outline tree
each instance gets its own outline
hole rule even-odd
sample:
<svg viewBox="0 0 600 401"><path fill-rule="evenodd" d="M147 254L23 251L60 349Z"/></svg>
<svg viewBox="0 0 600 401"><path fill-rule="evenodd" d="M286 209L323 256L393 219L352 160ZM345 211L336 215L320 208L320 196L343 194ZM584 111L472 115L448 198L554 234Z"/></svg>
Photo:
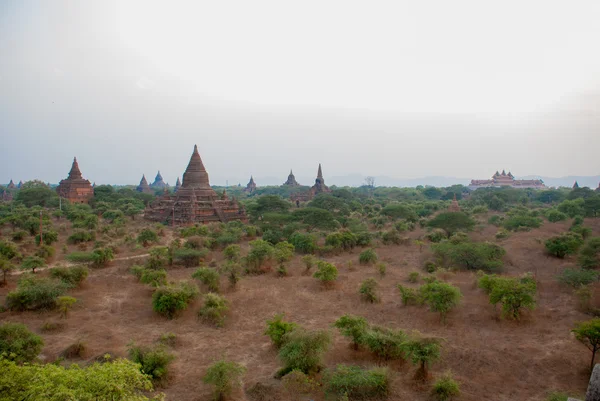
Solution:
<svg viewBox="0 0 600 401"><path fill-rule="evenodd" d="M443 229L446 233L449 236L458 231L470 231L475 225L475 221L463 212L442 212L436 216L426 224L430 227Z"/></svg>
<svg viewBox="0 0 600 401"><path fill-rule="evenodd" d="M578 323L575 329L572 330L578 340L584 344L592 353L591 363L590 366L590 370L593 370L596 352L600 349L600 318L595 318L585 322Z"/></svg>
<svg viewBox="0 0 600 401"><path fill-rule="evenodd" d="M334 322L334 327L338 328L343 336L350 338L352 341L352 345L355 350L359 349L359 345L363 343L364 336L369 326L367 321L364 318L347 314L342 316Z"/></svg>
<svg viewBox="0 0 600 401"><path fill-rule="evenodd" d="M3 274L3 284L1 285L6 285L7 283L6 277L9 272L15 269L15 265L13 264L7 259L2 256L0 256L0 270Z"/></svg>
<svg viewBox="0 0 600 401"><path fill-rule="evenodd" d="M29 208L35 206L47 207L58 206L59 201L57 193L46 185L45 183L29 181L25 183L17 193L15 197L15 201L21 203Z"/></svg>
<svg viewBox="0 0 600 401"><path fill-rule="evenodd" d="M73 297L67 296L59 296L56 301L57 306L63 318L67 318L68 312L77 301L77 299Z"/></svg>
<svg viewBox="0 0 600 401"><path fill-rule="evenodd" d="M448 312L456 306L458 305L462 296L461 292L459 288L447 283L435 281L424 285L419 288L420 296L424 303L428 305L431 311L439 312L442 322L445 322L445 318Z"/></svg>
<svg viewBox="0 0 600 401"><path fill-rule="evenodd" d="M490 303L494 305L501 303L503 316L508 316L515 319L519 319L521 312L523 308L535 309L535 296L537 288L535 281L530 276L525 276L521 278L515 278L493 277L488 280L487 289L488 287ZM480 281L480 286L482 286L483 277Z"/></svg>
<svg viewBox="0 0 600 401"><path fill-rule="evenodd" d="M285 335L296 329L298 326L296 323L284 321L284 314L276 314L271 320L267 320L267 327L264 333L266 335L270 338L275 347L280 348L284 343L285 339Z"/></svg>
<svg viewBox="0 0 600 401"><path fill-rule="evenodd" d="M245 373L246 369L245 367L235 362L230 362L222 359L210 365L203 379L203 383L214 385L214 399L218 401L223 401L232 391L234 387L240 384L242 375Z"/></svg>
<svg viewBox="0 0 600 401"><path fill-rule="evenodd" d="M376 281L372 278L368 278L362 283L359 289L359 293L360 293L362 298L367 302L372 303L376 303L380 300L377 294L377 289L378 285Z"/></svg>
<svg viewBox="0 0 600 401"><path fill-rule="evenodd" d="M150 229L147 228L142 230L139 234L137 238L137 241L143 245L145 247L146 247L151 243L159 242L158 241L158 234L154 231Z"/></svg>
<svg viewBox="0 0 600 401"><path fill-rule="evenodd" d="M175 359L174 355L169 353L161 346L153 347L137 346L132 342L128 344L128 353L131 360L136 363L139 364L141 372L151 377L155 383L159 383L167 379L168 373L168 368L171 362Z"/></svg>
<svg viewBox="0 0 600 401"><path fill-rule="evenodd" d="M34 360L41 350L44 344L42 338L29 331L25 325L18 323L5 323L0 326L0 362L2 362L2 356L18 363L25 362L30 362Z"/></svg>
<svg viewBox="0 0 600 401"><path fill-rule="evenodd" d="M259 272L265 262L273 257L275 251L272 245L266 241L258 239L249 243L250 249L246 259L249 267L254 273Z"/></svg>
<svg viewBox="0 0 600 401"><path fill-rule="evenodd" d="M38 268L45 266L46 262L42 258L35 256L27 256L23 261L21 265L21 269L26 270L27 270L31 269L33 273L35 273L35 269Z"/></svg>
<svg viewBox="0 0 600 401"><path fill-rule="evenodd" d="M338 276L338 272L337 268L333 264L323 261L319 261L317 264L317 270L313 276L321 281L325 287L331 287Z"/></svg>
<svg viewBox="0 0 600 401"><path fill-rule="evenodd" d="M578 262L581 267L585 269L591 269L596 268L600 266L600 237L591 237L583 247L580 252L578 258Z"/></svg>
<svg viewBox="0 0 600 401"><path fill-rule="evenodd" d="M550 254L555 256L559 258L564 258L566 255L575 254L584 242L582 237L578 234L572 232L568 232L560 235L552 237L545 242L545 246L547 250Z"/></svg>
<svg viewBox="0 0 600 401"><path fill-rule="evenodd" d="M279 371L277 375L281 377L295 369L302 371L303 373L310 374L317 371L321 368L324 354L331 344L331 335L326 331L320 330L310 331L300 328L298 328L285 335L284 343L279 352L279 357L284 364L284 368Z"/></svg>
<svg viewBox="0 0 600 401"><path fill-rule="evenodd" d="M191 277L199 280L208 287L209 291L218 293L220 290L220 277L218 272L214 269L205 267L201 267L196 270Z"/></svg>
<svg viewBox="0 0 600 401"><path fill-rule="evenodd" d="M423 337L417 333L415 337L406 341L402 346L406 358L411 360L414 365L420 365L416 375L418 378L426 379L428 374L427 369L428 365L440 358L441 344L440 340L436 338L431 338Z"/></svg>

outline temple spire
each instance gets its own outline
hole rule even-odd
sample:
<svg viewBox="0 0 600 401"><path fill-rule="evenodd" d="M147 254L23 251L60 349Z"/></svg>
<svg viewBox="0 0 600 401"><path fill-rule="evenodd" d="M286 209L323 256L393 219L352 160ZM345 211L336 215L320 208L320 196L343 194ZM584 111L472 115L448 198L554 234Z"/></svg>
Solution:
<svg viewBox="0 0 600 401"><path fill-rule="evenodd" d="M198 151L197 145L194 145L194 151L191 157L188 165L183 175L182 187L187 188L210 188L209 179L208 174L204 166Z"/></svg>
<svg viewBox="0 0 600 401"><path fill-rule="evenodd" d="M74 161L73 162L72 167L69 173L68 179L80 179L82 178L82 174L79 168L78 163L76 157L74 157Z"/></svg>
<svg viewBox="0 0 600 401"><path fill-rule="evenodd" d="M317 178L318 178L322 179L323 177L321 165L319 162L318 173Z"/></svg>

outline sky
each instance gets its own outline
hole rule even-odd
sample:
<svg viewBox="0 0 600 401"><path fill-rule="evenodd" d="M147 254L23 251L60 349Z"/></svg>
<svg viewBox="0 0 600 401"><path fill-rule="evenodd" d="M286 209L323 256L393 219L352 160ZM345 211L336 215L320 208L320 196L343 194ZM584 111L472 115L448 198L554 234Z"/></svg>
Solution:
<svg viewBox="0 0 600 401"><path fill-rule="evenodd" d="M599 0L534 0L312 1L155 1L149 0L59 1L3 0L0 9L0 182L36 179L55 183L66 176L76 155L85 178L100 184L137 184L143 174L152 180L158 169L172 186L185 169L196 143L214 185L246 183L251 175L284 181L292 167L297 177L314 179L319 162L326 178L354 174L408 178L443 176L483 179L504 168L517 176L600 175L600 23Z"/></svg>

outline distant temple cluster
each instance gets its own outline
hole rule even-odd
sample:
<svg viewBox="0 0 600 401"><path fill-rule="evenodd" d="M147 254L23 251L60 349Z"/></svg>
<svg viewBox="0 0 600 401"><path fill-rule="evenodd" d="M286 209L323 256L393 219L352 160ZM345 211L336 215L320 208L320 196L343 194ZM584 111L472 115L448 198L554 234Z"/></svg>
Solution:
<svg viewBox="0 0 600 401"><path fill-rule="evenodd" d="M504 169L501 173L497 172L488 180L471 180L471 181L468 187L471 190L475 190L480 188L499 187L528 188L540 189L545 187L543 180L516 180L510 171L507 175Z"/></svg>

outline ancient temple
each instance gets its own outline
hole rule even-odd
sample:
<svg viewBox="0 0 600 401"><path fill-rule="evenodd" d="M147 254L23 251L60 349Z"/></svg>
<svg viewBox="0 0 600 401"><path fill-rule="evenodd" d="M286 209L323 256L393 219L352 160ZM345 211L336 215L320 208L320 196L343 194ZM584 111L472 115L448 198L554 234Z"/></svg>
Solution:
<svg viewBox="0 0 600 401"><path fill-rule="evenodd" d="M299 206L299 202L308 201L315 197L317 195L321 193L330 193L333 191L325 185L325 181L323 177L322 171L321 164L319 164L317 176L315 180L315 184L308 191L300 193L293 194L289 197L293 201Z"/></svg>
<svg viewBox="0 0 600 401"><path fill-rule="evenodd" d="M16 187L12 179L11 179L8 185L7 184L7 189L12 190L16 189Z"/></svg>
<svg viewBox="0 0 600 401"><path fill-rule="evenodd" d="M162 176L161 175L160 171L158 171L157 176L156 174L155 180L151 185L152 188L158 188L163 189L168 186L167 185L164 181Z"/></svg>
<svg viewBox="0 0 600 401"><path fill-rule="evenodd" d="M145 177L145 175L144 174L138 186L137 185L136 191L139 192L143 193L152 194L153 192L148 183Z"/></svg>
<svg viewBox="0 0 600 401"><path fill-rule="evenodd" d="M256 191L256 185L254 181L253 176L251 176L250 180L245 189L244 188L244 192L249 193Z"/></svg>
<svg viewBox="0 0 600 401"><path fill-rule="evenodd" d="M11 201L13 200L13 196L12 192L8 190L9 189L1 186L0 187L0 201Z"/></svg>
<svg viewBox="0 0 600 401"><path fill-rule="evenodd" d="M291 186L299 186L301 185L297 182L293 173L291 169L287 181L282 185Z"/></svg>
<svg viewBox="0 0 600 401"><path fill-rule="evenodd" d="M448 209L448 211L451 212L460 212L461 210L461 209L458 202L456 198L456 194L455 193L453 199Z"/></svg>
<svg viewBox="0 0 600 401"><path fill-rule="evenodd" d="M497 172L488 180L471 180L471 181L468 187L471 190L475 190L479 188L500 187L527 188L540 189L545 188L543 180L516 180L510 171L507 175L504 169L501 173Z"/></svg>
<svg viewBox="0 0 600 401"><path fill-rule="evenodd" d="M94 195L94 191L90 181L83 178L76 158L74 158L73 164L68 176L66 179L61 180L56 190L59 196L70 201L72 203L87 203Z"/></svg>
<svg viewBox="0 0 600 401"><path fill-rule="evenodd" d="M174 192L177 192L181 186L181 182L179 178L180 177L177 177L176 186L175 184Z"/></svg>
<svg viewBox="0 0 600 401"><path fill-rule="evenodd" d="M576 189L580 188L578 183L576 180L572 188L572 189Z"/></svg>
<svg viewBox="0 0 600 401"><path fill-rule="evenodd" d="M235 199L229 199L225 193L220 197L210 186L209 177L198 152L196 144L194 150L183 176L181 187L173 194L166 193L153 202L145 210L145 219L171 224L177 224L181 225L198 223L225 222L236 220L247 222L248 218L244 210Z"/></svg>
<svg viewBox="0 0 600 401"><path fill-rule="evenodd" d="M19 181L18 185L17 183L17 188L20 189L22 187L23 183L22 181Z"/></svg>

